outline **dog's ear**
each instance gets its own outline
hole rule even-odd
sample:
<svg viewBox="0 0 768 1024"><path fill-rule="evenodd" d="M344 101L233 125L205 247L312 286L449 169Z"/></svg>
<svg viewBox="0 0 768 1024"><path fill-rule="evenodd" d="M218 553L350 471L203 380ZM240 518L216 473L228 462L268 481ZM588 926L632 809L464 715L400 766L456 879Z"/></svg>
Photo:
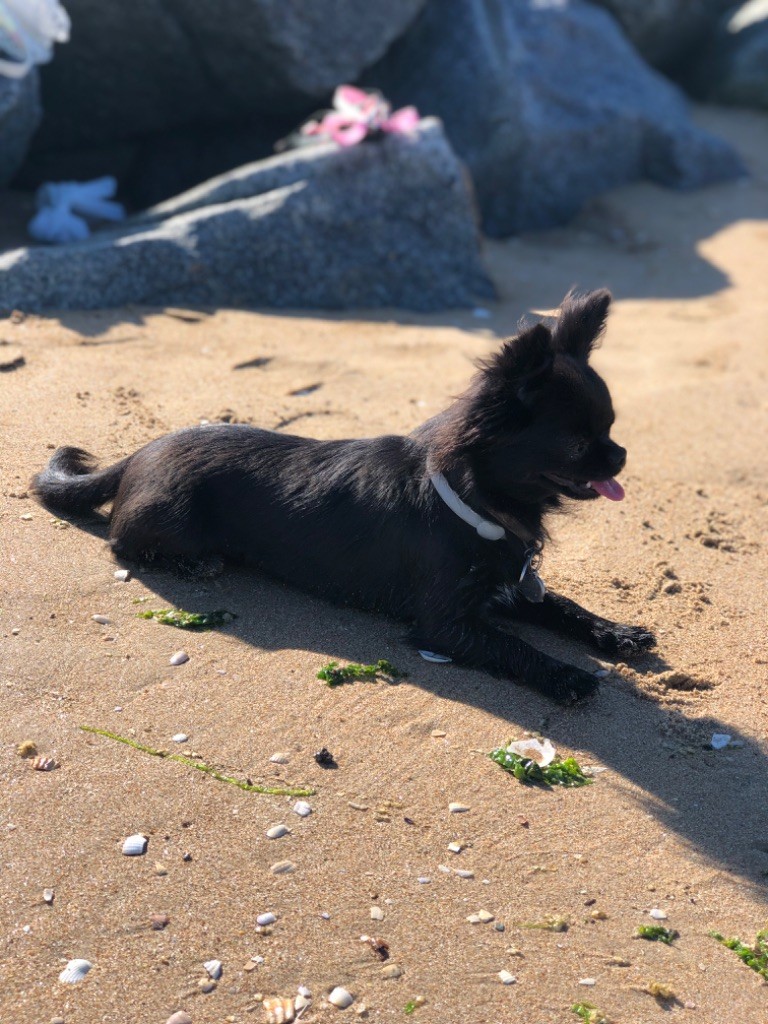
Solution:
<svg viewBox="0 0 768 1024"><path fill-rule="evenodd" d="M545 324L537 324L504 343L502 349L492 360L489 367L495 375L499 375L508 380L514 380L522 384L536 380L541 381L552 371L555 353L551 331Z"/></svg>
<svg viewBox="0 0 768 1024"><path fill-rule="evenodd" d="M554 330L553 339L556 350L578 359L586 361L594 347L595 348L604 329L611 298L611 293L603 288L581 296L572 290L563 300Z"/></svg>

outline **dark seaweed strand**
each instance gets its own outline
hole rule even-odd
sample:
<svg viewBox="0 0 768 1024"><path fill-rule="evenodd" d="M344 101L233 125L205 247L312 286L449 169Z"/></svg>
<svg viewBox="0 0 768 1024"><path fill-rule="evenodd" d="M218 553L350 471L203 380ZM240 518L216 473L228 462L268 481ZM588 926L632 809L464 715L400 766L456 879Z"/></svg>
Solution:
<svg viewBox="0 0 768 1024"><path fill-rule="evenodd" d="M83 725L78 727L83 731L102 736L129 746L146 754L179 763L205 773L220 781L231 784L247 792L271 795L303 797L313 795L316 791L310 788L268 787L248 782L223 774L211 766L180 754L174 754L147 746L129 738L121 736L110 731Z"/></svg>

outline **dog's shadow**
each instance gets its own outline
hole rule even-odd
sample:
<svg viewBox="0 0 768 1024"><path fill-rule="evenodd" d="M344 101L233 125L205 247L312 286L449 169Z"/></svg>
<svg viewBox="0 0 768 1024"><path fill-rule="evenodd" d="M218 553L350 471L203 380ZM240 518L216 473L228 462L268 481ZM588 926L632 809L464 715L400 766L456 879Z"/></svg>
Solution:
<svg viewBox="0 0 768 1024"><path fill-rule="evenodd" d="M707 692L686 693L680 706L659 701L612 671L596 695L581 706L561 707L521 685L453 665L429 664L403 642L405 626L391 620L323 602L244 569L229 568L213 579L177 575L162 568L130 566L143 583L157 595L162 604L199 612L223 608L236 614L236 621L222 628L245 645L268 651L301 649L318 653L318 668L327 661L371 663L385 657L407 674L407 682L432 692L438 700L470 704L500 719L499 743L526 729L541 731L561 747L591 751L591 761L625 778L637 791L636 800L693 848L703 864L716 864L762 888L768 875L768 856L763 809L768 803L768 764L759 747L727 722L706 714ZM600 667L588 649L551 634L521 627L518 633L554 655L587 669ZM642 679L651 679L669 667L660 654L648 654L633 664ZM731 736L731 747L716 752L709 743L714 732ZM635 846L640 857L645 846L640 835ZM698 700L702 704L701 714L691 713Z"/></svg>

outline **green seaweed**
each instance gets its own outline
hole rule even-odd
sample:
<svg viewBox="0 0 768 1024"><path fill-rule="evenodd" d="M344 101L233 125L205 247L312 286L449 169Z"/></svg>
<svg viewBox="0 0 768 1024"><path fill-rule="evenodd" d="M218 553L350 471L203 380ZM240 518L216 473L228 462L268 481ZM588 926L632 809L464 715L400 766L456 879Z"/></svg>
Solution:
<svg viewBox="0 0 768 1024"><path fill-rule="evenodd" d="M230 623L237 617L234 613L224 610L218 610L211 612L188 612L182 609L168 609L150 610L137 613L137 617L145 619L152 619L163 624L182 629L195 630L209 629Z"/></svg>
<svg viewBox="0 0 768 1024"><path fill-rule="evenodd" d="M339 667L337 662L331 661L317 673L317 678L326 682L330 688L336 687L348 682L352 682L360 680L374 680L379 676L393 680L407 675L385 660L380 660L370 666L353 663L343 667Z"/></svg>
<svg viewBox="0 0 768 1024"><path fill-rule="evenodd" d="M748 945L735 938L726 938L718 932L710 931L709 935L729 949L733 950L744 963L763 978L768 980L768 927L757 933L753 947Z"/></svg>
<svg viewBox="0 0 768 1024"><path fill-rule="evenodd" d="M640 925L636 931L636 937L651 941L659 941L670 946L675 939L679 937L679 932L664 927L659 925Z"/></svg>
<svg viewBox="0 0 768 1024"><path fill-rule="evenodd" d="M569 924L566 919L555 915L546 915L542 920L532 921L520 922L518 927L535 930L542 930L556 932L567 932L569 928Z"/></svg>
<svg viewBox="0 0 768 1024"><path fill-rule="evenodd" d="M404 1011L406 1015L412 1015L416 1010L418 1005L415 1000L410 1000L405 1006Z"/></svg>
<svg viewBox="0 0 768 1024"><path fill-rule="evenodd" d="M530 759L509 751L503 746L490 751L489 758L524 784L532 784L544 786L553 786L576 787L592 784L593 780L585 776L578 762L572 757L561 760L557 757L549 764L543 767Z"/></svg>
<svg viewBox="0 0 768 1024"><path fill-rule="evenodd" d="M608 1024L608 1019L592 1004L585 1002L579 1002L571 1006L571 1012L578 1016L587 1024Z"/></svg>
<svg viewBox="0 0 768 1024"><path fill-rule="evenodd" d="M148 755L179 763L205 773L219 781L231 784L247 792L251 792L260 794L299 797L314 795L315 791L311 788L277 787L271 787L263 786L229 776L222 773L212 766L200 761L181 754L174 754L167 751L150 747L130 738L121 736L110 731L81 724L80 729L124 744Z"/></svg>

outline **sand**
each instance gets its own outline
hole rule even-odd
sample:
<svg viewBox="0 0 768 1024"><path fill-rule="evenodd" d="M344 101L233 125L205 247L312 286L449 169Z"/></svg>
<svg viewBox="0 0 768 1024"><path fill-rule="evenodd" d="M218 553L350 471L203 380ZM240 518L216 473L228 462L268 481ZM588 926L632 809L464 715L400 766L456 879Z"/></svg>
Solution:
<svg viewBox="0 0 768 1024"><path fill-rule="evenodd" d="M304 1021L352 1020L361 1002L374 1021L403 1021L408 1000L425 997L412 1019L425 1022L568 1022L572 1003L586 998L617 1023L767 1019L763 980L707 935L712 928L749 941L768 921L766 555L768 504L768 135L765 117L705 109L699 118L740 146L754 174L747 182L679 195L643 183L606 195L569 228L488 246L487 257L501 295L485 316L462 312L427 318L393 311L341 316L136 308L2 321L0 357L22 354L26 362L1 376L2 516L0 899L2 962L0 1022L162 1022L183 1007L196 1023L266 1019L257 994L289 996L306 984L315 997ZM593 360L611 386L618 414L615 437L629 449L625 503L593 502L554 522L542 572L548 585L611 617L655 628L659 650L630 667L612 662L598 698L581 708L562 709L521 687L453 666L428 665L402 645L400 624L324 604L242 570L201 582L145 570L120 583L99 527L89 532L61 523L26 496L27 481L60 443L83 445L107 462L174 428L223 417L325 438L409 431L463 389L476 358L490 352L528 310L550 310L572 284L612 287L616 297L606 341ZM522 787L482 753L528 730L550 737L560 753L601 769L591 787L550 792ZM86 724L156 747L192 753L241 780L313 788L310 818L292 813L293 798L252 793L81 729ZM327 688L315 675L328 660L374 662L383 657L408 673L406 681ZM237 613L234 624L191 635L137 617L137 611L172 606ZM681 936L672 948L632 937L657 907ZM601 667L588 649L529 630L533 642L584 667ZM69 988L56 980L67 959L93 961L87 980ZM363 933L385 940L402 976L389 980ZM25 739L61 765L40 773L16 753ZM209 995L197 986L211 957L223 961L223 976ZM357 1003L344 1012L323 1003L335 984L351 990ZM150 838L145 856L123 857L121 840L140 831ZM651 981L671 985L677 999L663 1006L643 990ZM566 933L522 928L549 915L567 919ZM269 935L256 933L256 915L269 909L279 916ZM728 733L737 744L717 752L707 747L714 732ZM325 745L339 766L325 771L312 757ZM471 925L466 916L487 909L496 922ZM265 830L282 821L291 834L269 841ZM296 871L276 877L269 866L287 858ZM152 913L169 915L164 931L149 928ZM181 648L191 660L173 668L168 658ZM504 987L496 975L505 968L518 980ZM440 868L474 871L472 880ZM451 815L452 800L470 808Z"/></svg>

